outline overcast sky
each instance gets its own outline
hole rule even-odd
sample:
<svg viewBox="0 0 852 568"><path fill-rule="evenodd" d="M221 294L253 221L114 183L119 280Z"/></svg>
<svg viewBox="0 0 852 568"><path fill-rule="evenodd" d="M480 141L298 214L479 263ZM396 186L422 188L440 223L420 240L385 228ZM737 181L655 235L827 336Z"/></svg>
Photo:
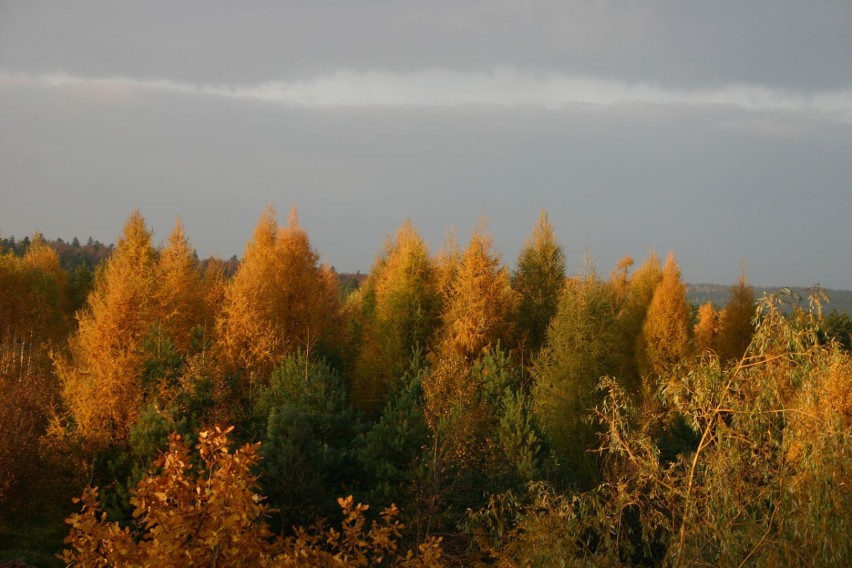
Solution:
<svg viewBox="0 0 852 568"><path fill-rule="evenodd" d="M651 249L675 251L687 281L733 283L743 263L752 282L761 285L820 285L852 289L852 3L845 0L783 1L447 1L206 2L0 1L0 235L21 237L38 229L50 237L115 240L129 212L138 206L162 243L179 214L199 255L240 256L259 214L268 203L275 204L282 224L293 204L321 257L341 271L368 271L385 237L410 217L435 251L450 226L463 245L483 214L506 264L512 265L542 206L548 211L574 271L589 253L605 275L626 253L641 261Z"/></svg>

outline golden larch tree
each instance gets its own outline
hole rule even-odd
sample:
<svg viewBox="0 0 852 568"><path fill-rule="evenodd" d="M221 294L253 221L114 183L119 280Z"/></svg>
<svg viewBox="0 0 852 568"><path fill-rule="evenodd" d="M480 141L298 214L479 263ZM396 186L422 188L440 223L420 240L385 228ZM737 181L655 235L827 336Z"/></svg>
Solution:
<svg viewBox="0 0 852 568"><path fill-rule="evenodd" d="M70 357L57 360L57 371L62 383L64 397L79 433L86 439L97 444L126 441L129 427L135 420L142 395L140 380L144 359L141 342L150 329L154 313L154 278L156 263L151 233L139 211L135 209L129 217L113 254L98 274L86 308L78 315L79 329L70 339Z"/></svg>
<svg viewBox="0 0 852 568"><path fill-rule="evenodd" d="M488 348L500 342L506 347L511 342L514 316L517 303L516 294L511 287L508 269L501 265L499 256L493 249L493 240L482 221L472 235L470 242L460 258L456 274L450 287L443 315L443 336L441 349L450 349L471 359L477 358Z"/></svg>
<svg viewBox="0 0 852 568"><path fill-rule="evenodd" d="M185 233L182 222L178 219L165 247L161 252L156 271L157 288L155 293L156 305L156 314L161 333L170 338L174 343L178 351L185 354L190 350L193 331L198 326L204 326L206 319L205 292L197 259Z"/></svg>
<svg viewBox="0 0 852 568"><path fill-rule="evenodd" d="M756 306L753 288L748 283L744 273L741 273L737 283L730 288L730 295L729 299L719 316L719 331L717 343L717 350L720 358L723 362L741 358L745 352L754 334L755 329L752 321L755 315Z"/></svg>
<svg viewBox="0 0 852 568"><path fill-rule="evenodd" d="M542 209L532 235L526 242L519 256L516 269L512 276L512 286L519 298L518 313L518 337L532 353L537 351L544 343L548 325L556 312L560 294L565 286L565 257L562 247L558 242L546 211Z"/></svg>
<svg viewBox="0 0 852 568"><path fill-rule="evenodd" d="M611 275L610 282L615 293L619 314L616 324L617 331L613 345L617 361L615 373L622 385L634 396L640 392L641 384L638 360L642 342L642 330L650 303L662 276L659 257L652 251L644 262L632 275L628 275L628 270L633 264L633 259L629 257L622 258Z"/></svg>
<svg viewBox="0 0 852 568"><path fill-rule="evenodd" d="M221 313L217 323L217 335L221 356L232 369L247 372L251 375L264 376L289 353L301 349L309 352L330 332L338 311L337 278L332 270L318 263L319 257L310 245L307 234L299 225L295 209L291 213L289 226L280 228L276 224L274 210L270 207L260 217L239 268L225 291Z"/></svg>
<svg viewBox="0 0 852 568"><path fill-rule="evenodd" d="M694 341L698 353L716 352L719 330L719 313L710 301L699 307L697 314L697 321L694 327Z"/></svg>
<svg viewBox="0 0 852 568"><path fill-rule="evenodd" d="M642 330L642 339L639 362L643 375L648 375L652 378L664 376L675 366L686 359L691 352L690 321L690 310L686 298L686 287L682 281L679 267L672 252L670 252L663 269L662 277L650 303Z"/></svg>

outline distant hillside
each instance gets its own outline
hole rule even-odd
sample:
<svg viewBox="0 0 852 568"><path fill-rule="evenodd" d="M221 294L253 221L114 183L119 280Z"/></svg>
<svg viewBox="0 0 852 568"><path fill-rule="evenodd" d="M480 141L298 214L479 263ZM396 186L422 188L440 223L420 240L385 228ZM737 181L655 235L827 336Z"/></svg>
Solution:
<svg viewBox="0 0 852 568"><path fill-rule="evenodd" d="M687 297L692 304L699 305L710 302L718 307L724 306L728 300L730 286L724 285L701 283L687 284ZM852 316L852 291L845 290L823 289L829 295L829 303L822 308L826 314L836 311ZM765 295L777 292L782 287L755 287L755 297L759 299ZM808 289L791 287L791 290L803 298L807 299Z"/></svg>

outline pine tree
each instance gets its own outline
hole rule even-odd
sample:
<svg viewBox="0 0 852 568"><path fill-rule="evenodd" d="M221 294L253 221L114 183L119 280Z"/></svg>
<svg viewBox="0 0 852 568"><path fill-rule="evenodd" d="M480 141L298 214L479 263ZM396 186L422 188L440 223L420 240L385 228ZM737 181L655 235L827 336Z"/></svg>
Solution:
<svg viewBox="0 0 852 568"><path fill-rule="evenodd" d="M618 360L612 346L616 339L617 297L611 285L598 280L593 270L567 287L560 300L559 307L548 331L547 343L534 364L532 372L534 380L532 391L535 412L552 447L556 450L568 478L575 483L587 484L596 477L594 462L588 451L593 448L597 438L594 427L586 420L599 398L596 388L601 378L612 373Z"/></svg>
<svg viewBox="0 0 852 568"><path fill-rule="evenodd" d="M142 395L140 379L145 359L140 344L150 329L154 312L153 298L155 266L155 252L151 240L151 234L138 210L131 213L111 257L97 276L95 287L89 298L87 307L79 316L79 329L70 341L71 359L59 359L57 371L62 381L64 396L80 435L96 443L107 443L125 440L130 426L135 420Z"/></svg>
<svg viewBox="0 0 852 568"><path fill-rule="evenodd" d="M512 277L512 286L519 296L518 317L518 337L530 352L536 352L544 342L548 325L556 312L560 294L565 284L565 255L556 238L546 212L542 209L531 238L527 241L518 258L517 268Z"/></svg>

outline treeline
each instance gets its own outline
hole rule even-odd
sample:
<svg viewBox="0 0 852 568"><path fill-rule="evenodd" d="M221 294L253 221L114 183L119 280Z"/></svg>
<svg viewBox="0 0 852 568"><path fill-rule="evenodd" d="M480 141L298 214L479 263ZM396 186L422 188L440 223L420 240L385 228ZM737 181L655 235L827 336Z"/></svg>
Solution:
<svg viewBox="0 0 852 568"><path fill-rule="evenodd" d="M203 565L451 565L782 564L796 558L810 565L838 565L850 561L848 535L852 357L848 350L850 329L821 317L819 290L806 305L777 294L758 300L743 276L732 286L725 306L690 305L675 257L650 255L638 268L626 257L605 277L589 264L568 275L563 250L544 211L511 271L503 264L483 223L463 248L452 238L434 255L409 221L387 240L365 282L342 284L333 269L322 265L295 213L280 227L271 208L262 214L238 267L213 259L199 262L179 221L165 245L157 248L141 214L132 212L110 256L96 271L82 303L55 249L35 238L23 255L0 255L0 386L5 404L0 420L0 548L58 549L67 534L64 562L83 565L183 565L191 559Z"/></svg>

